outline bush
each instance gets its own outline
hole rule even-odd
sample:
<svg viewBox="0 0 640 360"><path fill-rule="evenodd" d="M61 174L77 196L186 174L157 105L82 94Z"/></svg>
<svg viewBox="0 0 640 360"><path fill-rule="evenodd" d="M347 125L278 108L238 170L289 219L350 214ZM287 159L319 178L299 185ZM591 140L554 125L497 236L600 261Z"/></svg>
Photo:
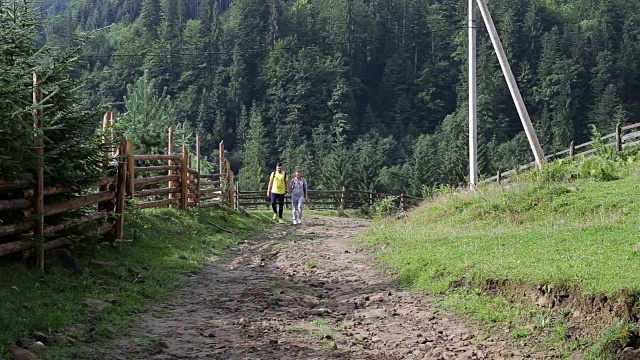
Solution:
<svg viewBox="0 0 640 360"><path fill-rule="evenodd" d="M603 181L610 181L620 179L620 167L618 163L605 157L596 156L590 158L584 159L580 165L579 172L581 178L590 178Z"/></svg>
<svg viewBox="0 0 640 360"><path fill-rule="evenodd" d="M391 216L398 212L398 208L394 202L399 198L396 196L392 197L387 197L383 199L375 204L373 209L374 217L378 219Z"/></svg>

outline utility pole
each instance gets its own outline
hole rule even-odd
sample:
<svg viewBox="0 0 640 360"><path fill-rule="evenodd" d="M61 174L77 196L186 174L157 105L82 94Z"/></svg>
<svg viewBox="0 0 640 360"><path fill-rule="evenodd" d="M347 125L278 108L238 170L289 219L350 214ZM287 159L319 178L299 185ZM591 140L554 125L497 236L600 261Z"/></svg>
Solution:
<svg viewBox="0 0 640 360"><path fill-rule="evenodd" d="M538 168L542 168L544 156L537 137L534 130L527 110L516 82L506 56L488 8L484 0L476 0L479 7L493 45L517 110L532 150L534 155L536 164Z"/></svg>
<svg viewBox="0 0 640 360"><path fill-rule="evenodd" d="M476 7L475 0L468 0L468 34L469 38L468 51L468 61L469 111L469 176L469 183L472 188L478 185L477 138L477 55L476 46L477 42L476 13Z"/></svg>

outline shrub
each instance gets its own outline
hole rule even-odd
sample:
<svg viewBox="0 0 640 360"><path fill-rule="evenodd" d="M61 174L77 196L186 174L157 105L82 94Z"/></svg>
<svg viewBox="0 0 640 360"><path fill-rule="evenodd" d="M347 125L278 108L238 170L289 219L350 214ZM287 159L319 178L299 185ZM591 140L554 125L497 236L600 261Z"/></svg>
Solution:
<svg viewBox="0 0 640 360"><path fill-rule="evenodd" d="M379 219L382 218L391 216L398 212L398 208L395 203L398 197L394 196L395 197L387 197L376 203L373 210L375 218Z"/></svg>

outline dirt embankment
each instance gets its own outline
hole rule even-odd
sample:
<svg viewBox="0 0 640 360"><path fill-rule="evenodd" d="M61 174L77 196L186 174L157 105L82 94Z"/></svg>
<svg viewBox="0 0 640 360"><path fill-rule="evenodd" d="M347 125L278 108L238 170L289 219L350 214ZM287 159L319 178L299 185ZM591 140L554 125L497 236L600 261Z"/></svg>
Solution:
<svg viewBox="0 0 640 360"><path fill-rule="evenodd" d="M586 295L578 289L556 289L543 285L533 288L529 286L508 281L492 281L485 284L482 290L486 293L501 296L511 301L555 310L554 315L563 317L571 325L567 341L583 339L597 340L606 337L606 333L623 322L634 323L640 323L640 296L625 291L609 296L602 294ZM620 334L605 346L608 353L615 354L615 358L633 360L640 359L640 336L637 330Z"/></svg>

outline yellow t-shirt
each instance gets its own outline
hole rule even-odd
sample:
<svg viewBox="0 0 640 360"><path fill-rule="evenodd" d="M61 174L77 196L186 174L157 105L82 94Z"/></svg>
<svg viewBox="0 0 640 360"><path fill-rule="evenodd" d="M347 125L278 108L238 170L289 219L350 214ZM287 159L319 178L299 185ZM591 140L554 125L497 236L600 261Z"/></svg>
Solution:
<svg viewBox="0 0 640 360"><path fill-rule="evenodd" d="M276 172L272 172L271 177L270 175L270 180L272 180L272 185L271 192L277 194L285 194L287 189L286 185L289 181L289 176L284 171L280 173Z"/></svg>

